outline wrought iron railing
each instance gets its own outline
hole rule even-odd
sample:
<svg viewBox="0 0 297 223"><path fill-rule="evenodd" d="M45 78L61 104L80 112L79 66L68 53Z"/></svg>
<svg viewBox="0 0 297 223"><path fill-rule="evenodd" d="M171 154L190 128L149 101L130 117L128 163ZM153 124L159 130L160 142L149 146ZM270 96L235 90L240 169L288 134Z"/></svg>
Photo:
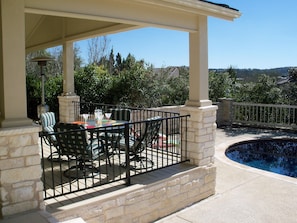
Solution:
<svg viewBox="0 0 297 223"><path fill-rule="evenodd" d="M294 129L296 128L297 114L297 106L287 105L258 104L233 102L231 111L232 111L231 119L232 124L253 126L275 128L279 128Z"/></svg>
<svg viewBox="0 0 297 223"><path fill-rule="evenodd" d="M121 105L104 104L100 103L86 102L79 102L73 101L74 111L74 115L75 119L79 119L81 114L94 114L94 112L96 108L100 109L104 112L102 113L108 112L112 109L127 109L131 110L131 121L133 122L137 122L142 121L148 118L156 116L160 116L164 118L167 118L179 116L179 113L170 111L170 112L152 108L141 108L129 107ZM174 123L174 121L171 121L173 122L169 124L174 124L175 129L179 129L179 123Z"/></svg>
<svg viewBox="0 0 297 223"><path fill-rule="evenodd" d="M75 130L78 131L84 131L91 145L103 145L104 153L92 162L93 165L89 165L87 171L82 168L80 161L80 157L75 154L67 156L57 153L58 145L46 143L48 138L57 138L61 134L69 134L69 132L55 132L50 134L40 133L41 143L42 162L44 189L44 197L47 199L111 183L118 182L124 185L129 185L133 176L156 170L188 161L186 154L187 122L188 116L181 116L175 113L165 112L148 109L132 109L132 121L112 126L112 133L111 126L97 127L91 129ZM141 150L137 153L130 152L134 147L130 142L132 138L144 132L149 118L158 116L161 123L158 134L150 140L143 140ZM91 111L89 106L87 110L81 110L87 107L80 108L80 111L87 112ZM144 164L138 164L139 158L143 159ZM111 107L99 107L108 110Z"/></svg>

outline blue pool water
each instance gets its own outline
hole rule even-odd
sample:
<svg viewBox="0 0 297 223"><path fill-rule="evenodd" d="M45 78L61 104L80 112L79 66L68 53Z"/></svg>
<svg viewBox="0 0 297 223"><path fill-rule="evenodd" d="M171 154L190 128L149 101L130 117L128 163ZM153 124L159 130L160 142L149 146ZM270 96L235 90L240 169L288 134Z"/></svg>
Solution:
<svg viewBox="0 0 297 223"><path fill-rule="evenodd" d="M256 168L280 174L292 177L297 177L297 140L291 139L264 139L259 140L254 140L241 142L233 145L228 148L225 153L227 157L236 162Z"/></svg>

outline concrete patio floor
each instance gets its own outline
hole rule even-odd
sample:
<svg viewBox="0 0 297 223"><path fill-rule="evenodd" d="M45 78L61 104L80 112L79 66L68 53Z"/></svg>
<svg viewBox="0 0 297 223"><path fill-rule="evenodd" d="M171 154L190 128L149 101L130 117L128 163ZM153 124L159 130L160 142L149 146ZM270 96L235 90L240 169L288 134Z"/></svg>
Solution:
<svg viewBox="0 0 297 223"><path fill-rule="evenodd" d="M198 203L160 220L156 223L190 223L204 223L208 222L219 223L264 223L268 222L281 223L297 223L297 179L245 166L230 160L224 154L226 148L231 145L237 142L251 139L277 137L289 137L297 138L297 134L277 131L254 129L238 128L236 129L217 129L216 138L216 149L215 160L217 168L217 173L216 194L213 196Z"/></svg>
<svg viewBox="0 0 297 223"><path fill-rule="evenodd" d="M292 137L297 138L297 134L277 131L241 128L232 129L217 129L216 140L216 149L215 160L217 168L217 175L216 194L211 197L171 215L156 221L156 223L203 223L207 222L216 223L261 223L272 222L279 223L297 223L297 179L276 174L245 166L230 160L224 154L226 148L231 145L237 142L251 139L277 137ZM4 223L20 222L27 223L37 222L41 223L52 222L56 221L44 212L36 212L0 221ZM85 222L81 219L73 219L73 221L67 221L67 223L74 222Z"/></svg>

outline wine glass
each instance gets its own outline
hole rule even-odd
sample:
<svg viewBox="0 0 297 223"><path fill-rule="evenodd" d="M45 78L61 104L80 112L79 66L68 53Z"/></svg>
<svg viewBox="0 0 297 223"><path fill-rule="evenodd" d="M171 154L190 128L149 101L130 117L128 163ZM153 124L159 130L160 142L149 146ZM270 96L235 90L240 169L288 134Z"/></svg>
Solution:
<svg viewBox="0 0 297 223"><path fill-rule="evenodd" d="M106 113L104 114L107 120L109 120L111 116L112 113Z"/></svg>
<svg viewBox="0 0 297 223"><path fill-rule="evenodd" d="M95 109L94 111L94 115L95 121L97 121L99 117L100 112L99 109Z"/></svg>
<svg viewBox="0 0 297 223"><path fill-rule="evenodd" d="M82 115L85 123L85 125L87 125L87 121L89 116L89 114L84 114Z"/></svg>
<svg viewBox="0 0 297 223"><path fill-rule="evenodd" d="M97 125L100 125L104 116L102 113L98 113L96 116L96 120L95 120Z"/></svg>

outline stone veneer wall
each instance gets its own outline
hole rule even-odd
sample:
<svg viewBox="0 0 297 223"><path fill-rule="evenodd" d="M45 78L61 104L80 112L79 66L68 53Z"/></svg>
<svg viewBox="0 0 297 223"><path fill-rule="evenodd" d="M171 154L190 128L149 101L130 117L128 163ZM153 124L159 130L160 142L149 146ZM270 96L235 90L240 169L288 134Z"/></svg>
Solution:
<svg viewBox="0 0 297 223"><path fill-rule="evenodd" d="M217 106L193 107L186 106L181 109L181 115L190 114L190 117L188 121L188 125L187 131L188 129L187 139L183 139L184 142L187 141L187 157L190 158L190 162L195 165L200 166L210 165L214 163L215 143L216 125L215 120L216 122L216 114ZM182 127L185 128L185 123Z"/></svg>
<svg viewBox="0 0 297 223"><path fill-rule="evenodd" d="M142 223L152 222L158 219L173 213L210 196L215 193L215 184L216 172L214 166L205 166L204 168L196 167L192 169L169 176L167 178L151 183L144 182L140 184L135 184L126 188L90 199L86 201L71 205L67 207L64 206L62 211L53 213L52 216L60 221L64 221L75 218L80 217L87 222L107 222L111 223L132 222ZM158 174L158 171L154 173Z"/></svg>
<svg viewBox="0 0 297 223"><path fill-rule="evenodd" d="M78 96L58 96L59 104L59 121L62 122L72 122L76 120L75 113L75 111L73 101L79 102L80 101L80 97Z"/></svg>
<svg viewBox="0 0 297 223"><path fill-rule="evenodd" d="M232 124L232 105L234 100L230 98L220 98L218 104L218 109L219 107L217 114L217 124L219 127L222 126L231 126Z"/></svg>
<svg viewBox="0 0 297 223"><path fill-rule="evenodd" d="M1 211L1 218L7 216L26 211L35 209L39 210L44 209L43 194L43 185L41 181L41 168L40 151L38 143L39 138L38 135L40 128L29 126L30 127L7 128L0 129L0 183L1 201L0 205Z"/></svg>

